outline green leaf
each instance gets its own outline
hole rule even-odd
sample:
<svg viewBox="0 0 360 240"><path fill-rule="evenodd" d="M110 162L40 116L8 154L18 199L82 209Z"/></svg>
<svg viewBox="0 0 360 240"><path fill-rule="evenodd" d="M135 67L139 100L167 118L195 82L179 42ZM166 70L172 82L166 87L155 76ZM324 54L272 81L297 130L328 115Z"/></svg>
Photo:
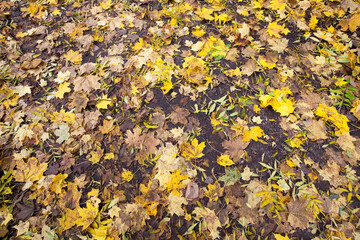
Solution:
<svg viewBox="0 0 360 240"><path fill-rule="evenodd" d="M239 172L236 167L232 167L234 168L225 168L225 175L219 178L219 180L224 182L225 186L228 186L233 185L240 179L240 175Z"/></svg>
<svg viewBox="0 0 360 240"><path fill-rule="evenodd" d="M62 142L67 141L70 136L70 132L69 134L70 127L66 124L62 124L62 126L61 124L57 130L55 130L54 134L59 138L55 141L61 144Z"/></svg>

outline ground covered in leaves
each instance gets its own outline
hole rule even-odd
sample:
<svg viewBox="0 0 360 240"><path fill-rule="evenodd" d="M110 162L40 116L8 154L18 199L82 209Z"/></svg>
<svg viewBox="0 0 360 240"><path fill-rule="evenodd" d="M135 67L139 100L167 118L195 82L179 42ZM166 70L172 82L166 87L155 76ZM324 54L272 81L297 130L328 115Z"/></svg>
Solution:
<svg viewBox="0 0 360 240"><path fill-rule="evenodd" d="M143 0L43 0L33 1L5 0L0 2L0 161L1 170L0 189L0 238L5 239L312 239L359 239L360 211L359 167L360 153L360 40L359 36L360 18L359 2L354 0L208 0L204 1L188 0L161 1Z"/></svg>

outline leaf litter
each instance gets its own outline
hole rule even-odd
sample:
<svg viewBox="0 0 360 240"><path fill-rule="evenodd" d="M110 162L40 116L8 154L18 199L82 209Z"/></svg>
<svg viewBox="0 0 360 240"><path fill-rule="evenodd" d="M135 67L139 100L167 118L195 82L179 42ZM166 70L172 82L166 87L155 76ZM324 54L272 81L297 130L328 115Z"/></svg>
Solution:
<svg viewBox="0 0 360 240"><path fill-rule="evenodd" d="M215 0L197 1L48 0L44 1L1 1L0 6L0 152L1 174L0 237L6 239L298 239L358 239L360 223L359 161L360 157L360 77L359 2L355 0L337 1L236 0L225 1Z"/></svg>

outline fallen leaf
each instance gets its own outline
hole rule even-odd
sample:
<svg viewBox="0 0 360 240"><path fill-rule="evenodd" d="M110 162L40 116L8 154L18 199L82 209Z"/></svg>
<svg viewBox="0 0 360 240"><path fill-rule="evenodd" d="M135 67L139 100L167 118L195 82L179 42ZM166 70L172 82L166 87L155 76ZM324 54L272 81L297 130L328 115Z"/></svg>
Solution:
<svg viewBox="0 0 360 240"><path fill-rule="evenodd" d="M169 213L172 215L176 214L178 216L184 216L185 214L185 212L183 208L182 210L182 205L186 205L188 204L187 200L183 197L175 195L174 196L171 192L168 198L169 201L168 212Z"/></svg>
<svg viewBox="0 0 360 240"><path fill-rule="evenodd" d="M179 146L179 148L182 152L181 155L185 157L188 160L200 158L205 155L202 152L205 147L205 142L202 142L199 144L197 139L195 138L194 138L191 143L191 144L186 142Z"/></svg>

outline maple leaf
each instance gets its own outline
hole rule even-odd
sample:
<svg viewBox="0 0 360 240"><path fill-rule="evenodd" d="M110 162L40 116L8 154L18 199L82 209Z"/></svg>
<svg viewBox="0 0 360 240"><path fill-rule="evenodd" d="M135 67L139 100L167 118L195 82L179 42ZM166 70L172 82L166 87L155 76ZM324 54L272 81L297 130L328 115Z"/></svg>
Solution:
<svg viewBox="0 0 360 240"><path fill-rule="evenodd" d="M217 201L219 197L223 196L223 194L224 188L221 187L219 183L220 182L215 182L214 184L210 184L206 187L208 187L208 191L204 193L204 196L208 197L210 201L216 202Z"/></svg>
<svg viewBox="0 0 360 240"><path fill-rule="evenodd" d="M195 56L185 57L184 61L183 65L182 65L185 70L185 73L183 73L185 79L191 83L199 86L203 85L207 85L211 82L211 78L208 77L208 71L209 71L206 65L205 61L200 58L193 57ZM203 82L206 81L205 83Z"/></svg>
<svg viewBox="0 0 360 240"><path fill-rule="evenodd" d="M277 59L273 57L263 56L258 57L260 58L259 63L266 69L272 69L276 67L276 65Z"/></svg>
<svg viewBox="0 0 360 240"><path fill-rule="evenodd" d="M107 95L105 95L97 102L96 107L99 109L106 109L109 107L107 106L112 106L113 102L112 99L107 97Z"/></svg>
<svg viewBox="0 0 360 240"><path fill-rule="evenodd" d="M130 182L133 178L134 177L131 171L123 169L124 170L121 175L123 179L124 180L128 182Z"/></svg>
<svg viewBox="0 0 360 240"><path fill-rule="evenodd" d="M258 138L263 136L265 135L262 129L258 126L255 126L250 128L250 132L249 130L244 131L243 139L241 140L245 141L249 141L251 140L258 141Z"/></svg>
<svg viewBox="0 0 360 240"><path fill-rule="evenodd" d="M219 180L224 182L225 186L229 186L233 185L238 181L240 180L240 174L237 168L235 167L231 168L225 168L225 175L221 176L219 179Z"/></svg>
<svg viewBox="0 0 360 240"><path fill-rule="evenodd" d="M27 160L27 162L23 161L24 160L17 161L17 167L13 174L13 176L16 181L23 182L30 182L34 183L36 181L40 180L47 168L48 164L49 163L41 163L34 157L32 157Z"/></svg>
<svg viewBox="0 0 360 240"><path fill-rule="evenodd" d="M168 198L169 201L168 212L169 213L172 215L176 214L178 216L183 216L185 215L185 211L183 210L181 206L183 205L187 205L188 203L188 202L185 198L180 196L174 195L171 192Z"/></svg>
<svg viewBox="0 0 360 240"><path fill-rule="evenodd" d="M108 0L100 2L100 6L105 10L107 10L111 8L113 4L112 0Z"/></svg>
<svg viewBox="0 0 360 240"><path fill-rule="evenodd" d="M313 222L315 217L311 209L307 208L308 200L304 199L295 200L291 199L289 204L288 205L289 214L288 219L289 223L295 228L299 227L301 229L305 229L309 226L310 225L308 224Z"/></svg>
<svg viewBox="0 0 360 240"><path fill-rule="evenodd" d="M278 25L276 21L274 22L270 22L267 29L267 33L271 36L275 36L273 37L279 38L281 37L280 33L284 33L282 34L286 35L290 32L289 29L285 28L285 24L281 25Z"/></svg>
<svg viewBox="0 0 360 240"><path fill-rule="evenodd" d="M204 156L204 155L202 152L205 147L205 142L200 142L202 143L198 144L198 140L195 138L194 138L191 143L191 144L186 142L180 145L179 148L182 152L181 155L185 157L188 160L200 158Z"/></svg>
<svg viewBox="0 0 360 240"><path fill-rule="evenodd" d="M98 146L96 146L96 151L94 151L94 150L89 153L93 156L90 159L89 157L89 161L90 161L94 164L99 162L102 157L104 153L104 150L102 149Z"/></svg>
<svg viewBox="0 0 360 240"><path fill-rule="evenodd" d="M55 94L56 97L62 99L64 98L64 94L69 92L72 90L69 87L70 83L68 82L63 82L65 83L61 83L58 88L58 90Z"/></svg>
<svg viewBox="0 0 360 240"><path fill-rule="evenodd" d="M15 86L17 87L13 90L15 94L16 93L19 97L25 96L27 94L31 94L31 88L33 87L29 86Z"/></svg>
<svg viewBox="0 0 360 240"><path fill-rule="evenodd" d="M62 188L63 188L67 186L67 184L65 180L68 176L68 174L64 174L60 173L59 174L55 176L52 180L52 183L50 185L50 190L56 193L56 194L60 194L62 192Z"/></svg>
<svg viewBox="0 0 360 240"><path fill-rule="evenodd" d="M171 116L171 120L173 124L181 123L182 124L186 125L188 122L186 118L186 117L190 115L189 111L183 108L178 107L172 112Z"/></svg>
<svg viewBox="0 0 360 240"><path fill-rule="evenodd" d="M17 231L16 237L18 237L22 235L28 231L30 226L30 222L28 221L21 221L15 226L14 227Z"/></svg>
<svg viewBox="0 0 360 240"><path fill-rule="evenodd" d="M79 217L75 222L77 226L82 226L83 231L84 230L86 229L92 224L98 213L98 208L93 205L90 201L87 201L86 204L86 208L80 208L82 207L77 208L80 219Z"/></svg>
<svg viewBox="0 0 360 240"><path fill-rule="evenodd" d="M278 240L290 240L290 239L287 235L283 236L279 234L274 234L275 239Z"/></svg>
<svg viewBox="0 0 360 240"><path fill-rule="evenodd" d="M115 127L114 124L115 121L112 119L109 120L105 119L103 121L103 125L101 126L99 126L99 131L100 129L101 133L106 134L110 133Z"/></svg>
<svg viewBox="0 0 360 240"><path fill-rule="evenodd" d="M349 122L348 118L344 115L338 113L335 107L329 107L325 104L320 103L318 107L315 111L314 113L325 121L328 121L334 124L336 128L335 133L336 136L339 136L345 133L349 132L349 127L347 123Z"/></svg>
<svg viewBox="0 0 360 240"><path fill-rule="evenodd" d="M82 194L83 193L78 190L78 186L77 184L72 182L68 182L67 185L67 190L60 193L57 204L58 205L60 209L64 210L67 208L74 209L78 207L79 205L79 201L81 197ZM60 185L61 188L64 185ZM64 173L63 177L65 175Z"/></svg>
<svg viewBox="0 0 360 240"><path fill-rule="evenodd" d="M55 141L58 142L60 144L69 139L70 135L69 131L70 129L70 127L66 124L61 124L58 128L54 133L59 138Z"/></svg>
<svg viewBox="0 0 360 240"><path fill-rule="evenodd" d="M229 155L220 155L219 157L218 155L217 162L218 164L225 167L233 165L235 163L230 159Z"/></svg>
<svg viewBox="0 0 360 240"><path fill-rule="evenodd" d="M212 21L214 18L211 14L214 12L212 11L214 10L203 7L203 8L198 7L196 11L194 13L198 15L200 17L206 20L208 20Z"/></svg>
<svg viewBox="0 0 360 240"><path fill-rule="evenodd" d="M203 57L208 55L216 60L220 60L225 57L230 47L225 45L224 40L223 42L220 38L216 38L212 36L210 36L207 41L203 46L201 51L198 54L198 56Z"/></svg>
<svg viewBox="0 0 360 240"><path fill-rule="evenodd" d="M318 22L318 20L315 15L311 14L311 18L309 24L310 29L313 30L315 29Z"/></svg>
<svg viewBox="0 0 360 240"><path fill-rule="evenodd" d="M79 91L90 92L93 90L95 90L100 89L101 85L98 81L99 81L100 78L98 76L90 75L86 77L79 77L74 80L74 91L79 92Z"/></svg>
<svg viewBox="0 0 360 240"><path fill-rule="evenodd" d="M181 170L179 168L177 171L171 174L171 179L167 186L167 189L170 193L171 191L173 195L179 196L180 194L179 190L187 185L182 181L189 179L188 178L188 176L180 173Z"/></svg>
<svg viewBox="0 0 360 240"><path fill-rule="evenodd" d="M241 174L241 178L245 181L249 181L251 176L253 175L253 171L252 173L250 169L247 165L244 169L244 170Z"/></svg>
<svg viewBox="0 0 360 240"><path fill-rule="evenodd" d="M216 239L220 237L219 231L217 230L220 226L221 228L221 223L219 219L216 215L215 211L205 207L196 207L193 211L192 213L195 214L197 218L202 218L205 220L206 224L204 224L210 232L210 236L214 239Z"/></svg>
<svg viewBox="0 0 360 240"><path fill-rule="evenodd" d="M148 43L144 42L143 38L139 38L139 41L135 43L133 47L132 48L134 51L141 50L141 49L146 48L147 44Z"/></svg>
<svg viewBox="0 0 360 240"><path fill-rule="evenodd" d="M173 87L173 83L170 81L164 81L163 86L160 88L162 89L164 94L168 93Z"/></svg>
<svg viewBox="0 0 360 240"><path fill-rule="evenodd" d="M287 5L287 1L285 0L271 0L270 3L269 8L273 10L283 10Z"/></svg>
<svg viewBox="0 0 360 240"><path fill-rule="evenodd" d="M206 32L201 28L201 27L198 26L194 27L194 31L192 31L192 34L198 38L202 37Z"/></svg>
<svg viewBox="0 0 360 240"><path fill-rule="evenodd" d="M82 60L82 55L79 51L75 51L71 50L67 52L64 56L64 58L66 61L70 61L72 63L78 65L76 64L81 64Z"/></svg>
<svg viewBox="0 0 360 240"><path fill-rule="evenodd" d="M358 10L351 18L340 21L339 25L341 26L341 30L343 31L347 31L348 29L352 32L355 32L358 27L360 27L360 11Z"/></svg>
<svg viewBox="0 0 360 240"><path fill-rule="evenodd" d="M216 12L214 16L215 25L218 21L219 24L225 24L226 22L231 20L231 17L225 13L221 13L223 14L217 15Z"/></svg>
<svg viewBox="0 0 360 240"><path fill-rule="evenodd" d="M53 113L50 119L53 123L54 124L59 125L63 122L65 122L69 124L74 124L75 120L75 114L72 112L65 112L65 110L63 109L61 109L60 112L53 112Z"/></svg>
<svg viewBox="0 0 360 240"><path fill-rule="evenodd" d="M71 100L70 104L69 104L71 108L75 108L75 112L80 112L84 109L85 109L89 100L86 94L82 92L75 92L68 98Z"/></svg>
<svg viewBox="0 0 360 240"><path fill-rule="evenodd" d="M292 94L291 90L287 87L283 87L283 88L272 91L271 95L261 95L259 99L261 103L260 106L263 107L272 106L275 111L280 113L280 116L287 116L295 110L294 104L296 103L291 100L291 99L287 98L288 95L292 95Z"/></svg>
<svg viewBox="0 0 360 240"><path fill-rule="evenodd" d="M249 142L244 141L243 142L242 137L236 137L235 139L223 141L222 146L226 149L225 154L227 154L236 162L234 163L239 163L241 158L242 158L244 153L245 153L244 149L249 145Z"/></svg>
<svg viewBox="0 0 360 240"><path fill-rule="evenodd" d="M353 103L353 107L350 111L359 121L360 119L360 99L354 99Z"/></svg>
<svg viewBox="0 0 360 240"><path fill-rule="evenodd" d="M68 69L67 71L63 72L59 72L57 76L58 77L54 79L55 82L59 84L60 84L70 79L71 73Z"/></svg>
<svg viewBox="0 0 360 240"><path fill-rule="evenodd" d="M76 222L79 218L78 208L71 210L73 209L66 208L61 218L58 219L60 228L59 227L59 232L60 234L64 231L76 225Z"/></svg>

